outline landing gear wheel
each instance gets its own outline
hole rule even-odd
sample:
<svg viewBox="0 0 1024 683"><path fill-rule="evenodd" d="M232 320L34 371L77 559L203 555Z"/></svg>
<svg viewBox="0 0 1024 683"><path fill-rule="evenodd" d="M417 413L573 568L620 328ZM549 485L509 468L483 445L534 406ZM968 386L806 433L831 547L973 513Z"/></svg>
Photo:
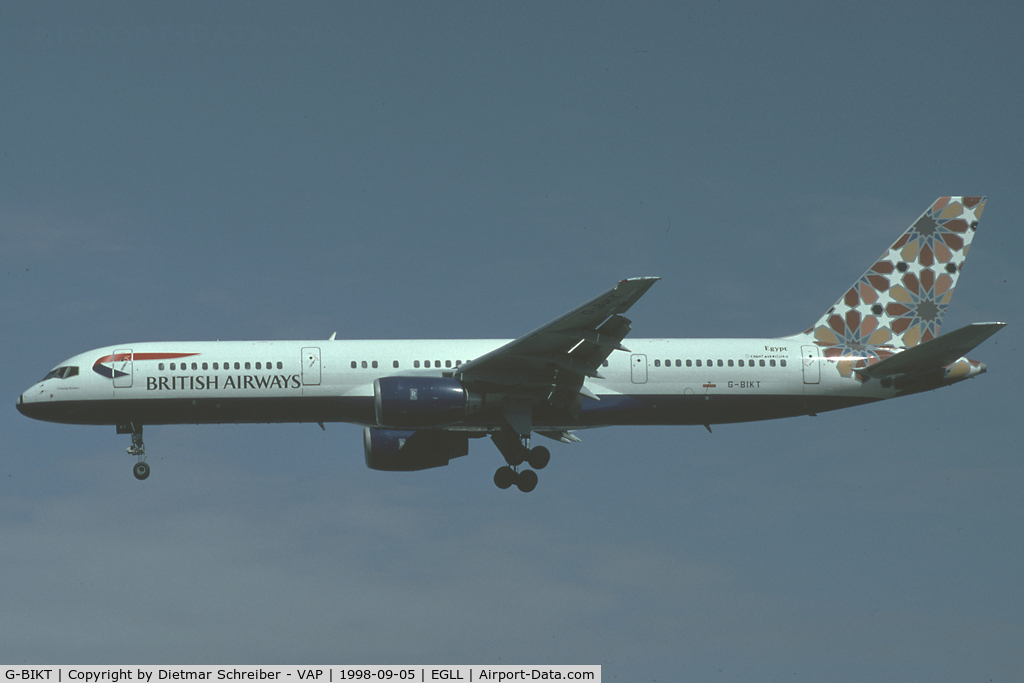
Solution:
<svg viewBox="0 0 1024 683"><path fill-rule="evenodd" d="M538 482L538 476L533 470L524 470L517 475L516 484L520 491L527 493L535 489Z"/></svg>
<svg viewBox="0 0 1024 683"><path fill-rule="evenodd" d="M133 467L133 473L137 480L145 480L150 474L150 466L145 462L138 462Z"/></svg>
<svg viewBox="0 0 1024 683"><path fill-rule="evenodd" d="M520 447L503 454L509 466L514 468L522 464L526 458L529 452L524 447Z"/></svg>
<svg viewBox="0 0 1024 683"><path fill-rule="evenodd" d="M501 489L509 489L516 480L516 474L511 467L504 466L497 469L494 475L494 482L497 487Z"/></svg>
<svg viewBox="0 0 1024 683"><path fill-rule="evenodd" d="M527 460L530 466L537 470L543 469L550 462L550 452L545 446L537 446L530 451Z"/></svg>

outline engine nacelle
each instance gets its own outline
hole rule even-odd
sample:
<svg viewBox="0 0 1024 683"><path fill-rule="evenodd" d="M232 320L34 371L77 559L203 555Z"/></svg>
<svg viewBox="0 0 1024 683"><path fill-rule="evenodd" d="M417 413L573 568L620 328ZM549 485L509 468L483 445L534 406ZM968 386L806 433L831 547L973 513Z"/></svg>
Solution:
<svg viewBox="0 0 1024 683"><path fill-rule="evenodd" d="M392 376L380 378L374 381L375 413L378 426L399 429L414 429L450 425L460 422L468 415L479 410L482 400L469 393L457 379L442 377L410 377Z"/></svg>
<svg viewBox="0 0 1024 683"><path fill-rule="evenodd" d="M367 468L384 471L416 471L448 465L450 459L468 454L468 436L449 432L428 430L412 431L382 429L366 427L364 431L364 449Z"/></svg>

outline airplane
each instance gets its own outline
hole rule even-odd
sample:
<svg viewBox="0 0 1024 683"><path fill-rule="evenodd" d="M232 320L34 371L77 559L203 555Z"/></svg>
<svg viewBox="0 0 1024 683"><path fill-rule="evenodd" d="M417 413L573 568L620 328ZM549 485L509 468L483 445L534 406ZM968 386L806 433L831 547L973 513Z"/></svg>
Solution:
<svg viewBox="0 0 1024 683"><path fill-rule="evenodd" d="M800 333L780 338L718 339L629 339L632 322L623 315L660 278L642 277L622 280L609 290L536 330L510 340L338 340L333 333L328 340L127 343L91 350L64 361L18 397L17 409L28 417L58 423L115 426L117 434L130 434L134 476L141 481L150 475L143 439L143 425L234 423L354 423L363 426L365 465L377 471L414 471L443 466L469 452L469 439L489 437L506 461L493 475L497 487L532 491L551 456L546 446L530 446L533 433L564 443L580 442L577 430L618 425L711 425L810 415L936 389L981 375L987 367L965 355L1006 325L1001 322L971 324L940 336L939 329L982 214L986 197L949 196L937 199L819 319Z"/></svg>

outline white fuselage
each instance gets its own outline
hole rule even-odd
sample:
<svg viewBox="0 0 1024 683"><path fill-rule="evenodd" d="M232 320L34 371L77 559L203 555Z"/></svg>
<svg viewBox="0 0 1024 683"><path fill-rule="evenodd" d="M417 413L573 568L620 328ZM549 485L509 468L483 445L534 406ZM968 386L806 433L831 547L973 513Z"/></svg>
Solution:
<svg viewBox="0 0 1024 683"><path fill-rule="evenodd" d="M54 369L71 368L34 385L19 397L19 411L39 419L80 424L151 424L261 422L346 422L374 426L374 379L393 375L433 377L452 376L460 365L504 345L510 340L310 340L304 341L202 342L155 342L114 345L77 355ZM630 339L628 352L614 351L600 370L600 378L588 378L584 388L599 399L585 398L578 415L535 414L534 429L567 429L622 424L707 424L737 422L813 413L895 396L895 389L841 375L807 338L781 339ZM493 427L486 411L477 419L460 426L470 432Z"/></svg>

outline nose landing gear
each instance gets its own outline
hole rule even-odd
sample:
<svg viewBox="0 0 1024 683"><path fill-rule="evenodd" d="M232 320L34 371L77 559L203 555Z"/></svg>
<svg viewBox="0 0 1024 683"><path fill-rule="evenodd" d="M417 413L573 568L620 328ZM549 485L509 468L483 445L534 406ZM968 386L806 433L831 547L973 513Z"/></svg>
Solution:
<svg viewBox="0 0 1024 683"><path fill-rule="evenodd" d="M133 475L139 480L147 479L150 473L150 466L144 461L140 461L133 466Z"/></svg>
<svg viewBox="0 0 1024 683"><path fill-rule="evenodd" d="M138 461L133 467L133 473L136 479L141 480L145 480L150 475L150 467L145 461L146 456L145 451L145 446L143 440L143 427L134 423L129 423L122 425L117 425L117 433L131 433L132 443L126 450L129 455L133 455L138 457Z"/></svg>

